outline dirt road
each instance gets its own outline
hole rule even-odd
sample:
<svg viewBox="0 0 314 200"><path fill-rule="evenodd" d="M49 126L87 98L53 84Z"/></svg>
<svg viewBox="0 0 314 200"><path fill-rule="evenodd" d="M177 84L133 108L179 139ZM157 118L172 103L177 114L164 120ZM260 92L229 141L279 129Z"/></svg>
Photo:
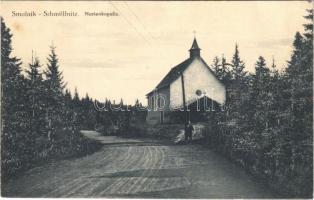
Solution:
<svg viewBox="0 0 314 200"><path fill-rule="evenodd" d="M103 148L99 151L95 153L84 157L54 162L30 170L21 177L11 180L7 185L5 190L6 196L23 197L108 197L171 198L270 198L275 196L262 186L256 183L238 167L220 156L209 150L198 145L171 145L163 143L159 141L147 140L131 140L114 137L101 137L95 132L86 131L85 134L90 137L98 140L104 144Z"/></svg>

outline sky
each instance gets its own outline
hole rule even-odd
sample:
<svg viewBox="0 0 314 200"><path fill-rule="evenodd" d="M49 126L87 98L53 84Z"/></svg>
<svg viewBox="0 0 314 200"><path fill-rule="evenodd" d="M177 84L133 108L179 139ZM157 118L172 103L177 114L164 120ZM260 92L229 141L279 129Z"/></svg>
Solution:
<svg viewBox="0 0 314 200"><path fill-rule="evenodd" d="M250 2L236 1L231 2L223 1L172 2L132 1L95 1L89 2L85 1L37 2L25 2L19 1L11 2L1 1L1 14L13 34L13 55L23 60L23 69L31 62L33 50L45 68L50 45L55 45L61 70L68 88L73 92L76 86L81 97L88 93L90 97L103 101L107 98L119 102L122 97L125 103L133 104L137 98L146 105L146 94L152 90L167 73L170 69L189 57L189 49L195 36L201 49L201 56L210 66L214 57L224 55L229 63L234 52L235 44L239 46L240 56L245 62L247 71L254 72L254 64L259 56L264 56L270 66L273 56L279 69L284 68L292 50L292 42L296 31L303 32L303 24L307 22L303 17L306 13L306 9L311 9L311 4L305 1L254 1ZM12 17L12 11L18 12L31 11L38 13L45 11L59 12L57 11L77 12L80 16L74 17L46 17L42 16L30 17ZM84 12L114 12L118 12L119 16L106 17L102 16L84 16Z"/></svg>

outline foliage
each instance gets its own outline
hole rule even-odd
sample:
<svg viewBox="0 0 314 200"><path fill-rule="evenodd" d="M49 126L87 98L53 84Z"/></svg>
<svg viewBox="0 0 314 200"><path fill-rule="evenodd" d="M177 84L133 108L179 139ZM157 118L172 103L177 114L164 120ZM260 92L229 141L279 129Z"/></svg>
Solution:
<svg viewBox="0 0 314 200"><path fill-rule="evenodd" d="M216 121L207 132L208 144L241 165L250 173L263 180L275 190L290 197L308 198L312 197L313 189L312 175L313 171L312 133L313 101L313 47L313 27L312 22L304 25L306 32L302 35L297 31L293 44L293 52L284 72L279 73L273 60L272 66L268 67L264 58L260 56L256 62L254 74L247 74L244 70L244 63L240 58L237 44L232 61L233 66L231 70L233 76L226 80L227 92L226 112L217 113L211 121ZM221 77L222 69L217 67L218 59L215 59L213 66L217 76ZM312 20L313 10L304 18Z"/></svg>
<svg viewBox="0 0 314 200"><path fill-rule="evenodd" d="M11 41L12 35L9 28L5 24L3 18L1 18L1 64L2 68L1 72L2 96L1 102L2 120L2 130L1 151L2 181L7 179L41 162L46 160L86 154L97 149L99 145L86 139L80 134L80 130L85 129L100 129L106 134L115 134L126 135L128 129L130 125L131 116L131 112L97 112L94 106L94 100L90 98L87 93L84 98L80 98L77 90L75 90L73 97L64 82L62 74L59 68L59 61L56 52L56 47L51 46L47 61L46 69L43 69L38 58L32 58L32 62L28 65L24 76L21 68L22 62L17 58L11 55L12 50ZM111 105L111 101L106 101L107 108L112 106L116 107L119 105ZM126 110L128 106L124 105L122 99L120 104L123 110Z"/></svg>

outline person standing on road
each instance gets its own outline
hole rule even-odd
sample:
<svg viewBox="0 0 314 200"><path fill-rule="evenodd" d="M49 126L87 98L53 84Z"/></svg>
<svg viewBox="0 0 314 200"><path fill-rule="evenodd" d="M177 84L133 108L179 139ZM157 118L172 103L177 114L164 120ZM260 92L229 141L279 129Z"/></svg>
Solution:
<svg viewBox="0 0 314 200"><path fill-rule="evenodd" d="M191 121L189 121L187 126L185 132L186 143L191 143L192 141L192 135L194 128L192 124L191 125Z"/></svg>

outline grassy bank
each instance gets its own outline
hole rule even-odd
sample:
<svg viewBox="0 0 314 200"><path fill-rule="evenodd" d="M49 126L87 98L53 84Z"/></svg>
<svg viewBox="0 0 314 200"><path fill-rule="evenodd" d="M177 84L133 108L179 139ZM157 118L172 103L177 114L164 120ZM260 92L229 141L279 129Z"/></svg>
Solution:
<svg viewBox="0 0 314 200"><path fill-rule="evenodd" d="M84 136L78 131L65 130L61 130L50 140L46 137L42 137L33 143L34 146L28 148L33 150L31 151L24 151L14 155L2 155L2 160L1 164L2 168L2 179L1 177L2 185L7 180L14 177L19 175L30 169L54 160L59 160L67 158L78 157L86 155L94 152L101 148L101 144L88 138ZM1 150L4 152L4 149Z"/></svg>

